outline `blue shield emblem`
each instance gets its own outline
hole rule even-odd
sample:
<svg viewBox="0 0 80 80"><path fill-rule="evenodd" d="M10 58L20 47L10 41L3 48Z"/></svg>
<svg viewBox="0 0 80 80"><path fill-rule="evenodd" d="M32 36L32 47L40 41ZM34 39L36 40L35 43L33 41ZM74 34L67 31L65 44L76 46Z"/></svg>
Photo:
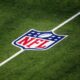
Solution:
<svg viewBox="0 0 80 80"><path fill-rule="evenodd" d="M45 31L41 32L43 31L39 31L32 29L30 30L18 38L12 42L13 45L25 50L46 50L52 47L56 44L62 40L67 36L65 35L58 35L50 31Z"/></svg>

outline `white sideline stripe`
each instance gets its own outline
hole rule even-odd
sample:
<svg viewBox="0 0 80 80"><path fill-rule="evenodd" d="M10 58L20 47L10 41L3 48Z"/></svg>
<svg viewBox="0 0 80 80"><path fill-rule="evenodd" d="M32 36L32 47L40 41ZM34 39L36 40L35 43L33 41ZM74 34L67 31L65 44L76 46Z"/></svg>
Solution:
<svg viewBox="0 0 80 80"><path fill-rule="evenodd" d="M7 63L14 58L20 54L25 50L22 49L16 53L7 59L0 63L0 67Z"/></svg>
<svg viewBox="0 0 80 80"><path fill-rule="evenodd" d="M65 21L58 25L58 26L51 30L53 32L61 27L69 22L75 18L80 15L80 12L78 12L78 13L74 15ZM26 51L22 49L7 59L0 63L0 67L7 63L14 58L20 54L24 51Z"/></svg>
<svg viewBox="0 0 80 80"><path fill-rule="evenodd" d="M75 18L80 15L80 12L77 13L68 19L57 26L53 29L51 31L53 32L58 29L60 28L69 22Z"/></svg>

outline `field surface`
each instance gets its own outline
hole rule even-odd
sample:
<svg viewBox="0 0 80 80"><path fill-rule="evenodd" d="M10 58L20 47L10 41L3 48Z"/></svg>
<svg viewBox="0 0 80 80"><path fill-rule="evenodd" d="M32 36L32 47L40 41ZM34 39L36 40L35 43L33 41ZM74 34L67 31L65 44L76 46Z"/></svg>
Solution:
<svg viewBox="0 0 80 80"><path fill-rule="evenodd" d="M54 32L60 35L69 35L68 37L53 47L46 51L26 51L21 54L12 60L8 63L0 67L0 80L80 80L80 16L79 16L73 20L56 31ZM15 47L10 43L19 36L31 29L34 29L42 31L46 31L50 30L54 28L62 22L79 11L80 11L80 0L39 0L0 0L0 62L4 61L6 59L21 49Z"/></svg>

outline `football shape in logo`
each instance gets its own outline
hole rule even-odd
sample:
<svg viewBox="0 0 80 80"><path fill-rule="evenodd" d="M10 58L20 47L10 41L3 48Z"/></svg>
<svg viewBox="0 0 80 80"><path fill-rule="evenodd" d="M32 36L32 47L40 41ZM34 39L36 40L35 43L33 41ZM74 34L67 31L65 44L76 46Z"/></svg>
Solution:
<svg viewBox="0 0 80 80"><path fill-rule="evenodd" d="M40 35L37 37L44 38L49 37L53 34L49 33L45 33Z"/></svg>

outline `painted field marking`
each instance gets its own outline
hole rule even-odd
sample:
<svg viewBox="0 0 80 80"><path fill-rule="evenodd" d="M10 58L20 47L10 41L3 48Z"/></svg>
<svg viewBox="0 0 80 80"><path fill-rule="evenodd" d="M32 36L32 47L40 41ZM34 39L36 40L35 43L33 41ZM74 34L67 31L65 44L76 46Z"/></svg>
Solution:
<svg viewBox="0 0 80 80"><path fill-rule="evenodd" d="M13 55L2 62L0 63L0 67L7 63L23 52L27 49L30 50L46 50L50 48L62 40L66 37L68 37L64 35L58 36L58 35L54 33L54 31L60 28L75 18L80 15L80 12L77 13L71 17L60 24L50 31L44 32L37 32L37 35L33 35L35 31L36 32L37 31L32 29L27 33L26 35L28 36L25 36L25 34L21 36L12 42L13 45L21 48L21 50L17 52ZM25 42L27 44L27 48L25 44ZM31 36L35 36L35 38L33 37ZM48 38L46 37L51 36ZM31 31L30 35L29 33ZM25 41L26 39L27 41L28 42ZM32 31L33 30L33 34Z"/></svg>

